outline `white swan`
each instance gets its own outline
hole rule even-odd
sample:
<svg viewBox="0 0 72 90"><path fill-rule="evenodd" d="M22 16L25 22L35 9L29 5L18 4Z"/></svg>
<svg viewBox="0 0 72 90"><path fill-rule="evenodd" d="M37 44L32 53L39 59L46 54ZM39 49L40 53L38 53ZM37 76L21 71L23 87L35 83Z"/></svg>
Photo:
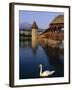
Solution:
<svg viewBox="0 0 72 90"><path fill-rule="evenodd" d="M42 72L42 64L40 64L40 75L41 77L45 77L51 75L55 72L54 70L52 71L47 70Z"/></svg>

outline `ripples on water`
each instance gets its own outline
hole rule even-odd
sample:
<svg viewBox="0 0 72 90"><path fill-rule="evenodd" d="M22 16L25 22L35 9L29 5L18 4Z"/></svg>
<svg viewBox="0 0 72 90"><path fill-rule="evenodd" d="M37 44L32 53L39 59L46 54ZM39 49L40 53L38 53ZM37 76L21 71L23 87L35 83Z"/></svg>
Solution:
<svg viewBox="0 0 72 90"><path fill-rule="evenodd" d="M19 60L20 63L19 68L19 78L22 79L38 78L40 78L39 73L40 73L40 69L39 65L42 64L43 66L43 71L46 70L55 70L55 73L52 75L48 77L63 77L64 75L64 55L62 51L63 50L61 50L58 48L53 48L46 46L48 47L43 47L43 46L39 44L34 48L32 48L32 44L31 41L22 41L20 42L19 57L20 62Z"/></svg>

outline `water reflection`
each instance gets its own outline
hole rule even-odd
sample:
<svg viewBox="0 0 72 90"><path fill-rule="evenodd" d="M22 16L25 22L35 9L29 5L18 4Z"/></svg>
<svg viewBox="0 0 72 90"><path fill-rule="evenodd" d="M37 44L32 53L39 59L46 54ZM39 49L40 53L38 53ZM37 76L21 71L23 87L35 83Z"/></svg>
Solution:
<svg viewBox="0 0 72 90"><path fill-rule="evenodd" d="M26 41L28 40L23 40L21 41L20 42L20 47L23 48L31 48L32 47L32 43L31 40Z"/></svg>
<svg viewBox="0 0 72 90"><path fill-rule="evenodd" d="M42 44L37 44L36 42L32 42L29 40L30 41L25 40L27 41L20 41L20 49L19 54L20 52L19 56L20 55L19 59L20 57L20 68L19 72L20 70L20 76L19 74L20 78L21 79L36 78L40 78L40 67L39 67L41 63L43 67L43 69L42 67L43 71L48 70L53 71L51 70L55 70L55 73L48 77L63 77L64 75L64 58L63 51L58 48L53 48L45 45L44 47Z"/></svg>

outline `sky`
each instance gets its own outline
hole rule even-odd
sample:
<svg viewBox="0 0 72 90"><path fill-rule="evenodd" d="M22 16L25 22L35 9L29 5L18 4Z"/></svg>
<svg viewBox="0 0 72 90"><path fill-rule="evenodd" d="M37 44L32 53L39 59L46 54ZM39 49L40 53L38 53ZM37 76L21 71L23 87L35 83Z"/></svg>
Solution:
<svg viewBox="0 0 72 90"><path fill-rule="evenodd" d="M32 24L35 20L39 28L43 29L47 29L49 26L49 25L55 17L59 15L63 15L63 12L51 12L37 11L28 11L20 10L19 13L19 22L20 24L25 23L27 23Z"/></svg>

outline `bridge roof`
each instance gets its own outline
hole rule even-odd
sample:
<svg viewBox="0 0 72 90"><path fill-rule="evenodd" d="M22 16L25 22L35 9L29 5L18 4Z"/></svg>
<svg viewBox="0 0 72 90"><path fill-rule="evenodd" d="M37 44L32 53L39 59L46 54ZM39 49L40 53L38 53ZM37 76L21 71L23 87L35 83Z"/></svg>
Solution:
<svg viewBox="0 0 72 90"><path fill-rule="evenodd" d="M60 15L56 17L51 23L52 24L63 23L64 23L64 15Z"/></svg>

